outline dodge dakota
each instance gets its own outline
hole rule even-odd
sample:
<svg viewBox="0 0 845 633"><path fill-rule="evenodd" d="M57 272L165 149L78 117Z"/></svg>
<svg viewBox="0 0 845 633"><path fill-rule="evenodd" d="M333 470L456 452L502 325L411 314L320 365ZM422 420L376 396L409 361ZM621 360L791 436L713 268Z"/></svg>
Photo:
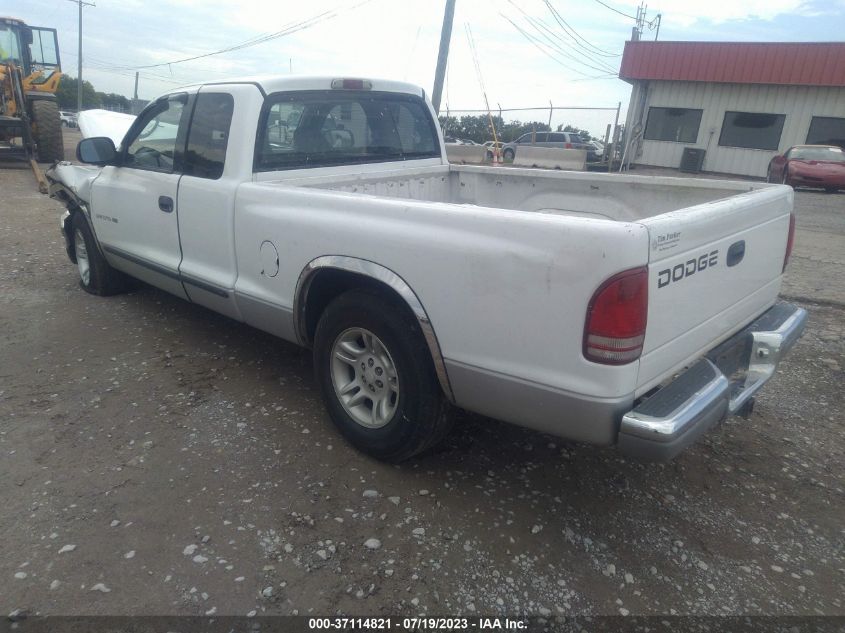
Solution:
<svg viewBox="0 0 845 633"><path fill-rule="evenodd" d="M352 444L376 458L397 462L429 448L447 433L454 406L579 442L616 447L627 454L659 461L673 457L729 415L748 413L755 395L805 328L805 310L777 300L794 233L793 189L774 184L448 164L435 111L420 88L396 81L318 77L273 77L195 85L175 90L149 103L118 143L107 137L84 138L76 150L81 166L62 162L50 169L51 193L67 207L60 224L84 291L105 296L125 290L130 276L239 321L312 349L316 379L330 419Z"/></svg>

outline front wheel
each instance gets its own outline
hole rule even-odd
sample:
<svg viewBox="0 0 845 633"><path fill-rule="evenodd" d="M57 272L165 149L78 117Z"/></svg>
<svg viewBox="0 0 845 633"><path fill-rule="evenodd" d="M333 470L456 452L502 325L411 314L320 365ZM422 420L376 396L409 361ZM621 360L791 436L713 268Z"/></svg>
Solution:
<svg viewBox="0 0 845 633"><path fill-rule="evenodd" d="M360 450L378 459L391 462L400 462L434 445L448 432L450 421L445 400L440 389L429 352L416 318L403 307L380 293L367 290L354 290L345 293L330 303L319 321L314 342L314 363L316 378L331 420L343 435Z"/></svg>
<svg viewBox="0 0 845 633"><path fill-rule="evenodd" d="M788 167L784 167L784 168L782 176L782 181L781 179L782 184L792 186L789 178Z"/></svg>
<svg viewBox="0 0 845 633"><path fill-rule="evenodd" d="M80 285L87 293L103 296L115 294L126 290L129 285L129 279L122 273L112 268L102 255L86 218L81 212L75 212L71 223L73 234L73 246L77 268L80 280Z"/></svg>
<svg viewBox="0 0 845 633"><path fill-rule="evenodd" d="M503 156L505 160L513 161L515 156L515 151L511 149L507 149L503 151Z"/></svg>

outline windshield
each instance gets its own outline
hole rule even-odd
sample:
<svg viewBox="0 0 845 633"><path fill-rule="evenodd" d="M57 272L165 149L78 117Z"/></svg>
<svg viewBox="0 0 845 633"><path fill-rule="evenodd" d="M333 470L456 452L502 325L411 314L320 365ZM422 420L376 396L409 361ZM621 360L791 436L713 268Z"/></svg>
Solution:
<svg viewBox="0 0 845 633"><path fill-rule="evenodd" d="M0 24L0 60L20 60L21 58L19 43L17 33L5 25Z"/></svg>
<svg viewBox="0 0 845 633"><path fill-rule="evenodd" d="M845 151L837 147L801 147L792 149L788 158L795 160L809 160L822 161L845 162Z"/></svg>
<svg viewBox="0 0 845 633"><path fill-rule="evenodd" d="M440 157L440 148L435 126L425 102L419 97L403 94L366 91L329 90L280 93L269 97L258 152L257 168L261 170L287 169L345 164Z"/></svg>

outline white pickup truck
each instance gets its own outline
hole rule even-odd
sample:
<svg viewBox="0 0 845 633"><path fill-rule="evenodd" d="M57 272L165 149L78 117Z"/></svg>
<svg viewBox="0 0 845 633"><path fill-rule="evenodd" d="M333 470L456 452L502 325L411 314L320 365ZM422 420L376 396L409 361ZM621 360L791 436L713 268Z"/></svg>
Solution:
<svg viewBox="0 0 845 633"><path fill-rule="evenodd" d="M776 300L793 239L793 190L785 185L449 165L436 115L421 88L394 81L287 77L203 84L178 89L149 104L116 147L108 137L83 139L76 151L83 166L60 163L50 170L51 192L68 206L60 225L84 290L100 296L122 291L129 276L313 350L315 375L331 419L355 446L376 457L397 462L430 447L448 431L451 405L576 441L616 446L627 454L654 459L670 459L729 414L747 412L756 393L803 330L807 312Z"/></svg>

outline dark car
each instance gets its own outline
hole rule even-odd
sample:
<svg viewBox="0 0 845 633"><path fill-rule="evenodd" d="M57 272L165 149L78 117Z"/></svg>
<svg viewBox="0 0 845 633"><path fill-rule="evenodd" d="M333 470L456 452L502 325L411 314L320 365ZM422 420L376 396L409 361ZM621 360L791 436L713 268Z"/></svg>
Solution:
<svg viewBox="0 0 845 633"><path fill-rule="evenodd" d="M821 145L799 145L791 148L781 155L776 156L770 161L766 180L771 183L781 183L790 185L794 187L809 187L822 188L828 191L833 192L845 188L845 151L841 147Z"/></svg>

